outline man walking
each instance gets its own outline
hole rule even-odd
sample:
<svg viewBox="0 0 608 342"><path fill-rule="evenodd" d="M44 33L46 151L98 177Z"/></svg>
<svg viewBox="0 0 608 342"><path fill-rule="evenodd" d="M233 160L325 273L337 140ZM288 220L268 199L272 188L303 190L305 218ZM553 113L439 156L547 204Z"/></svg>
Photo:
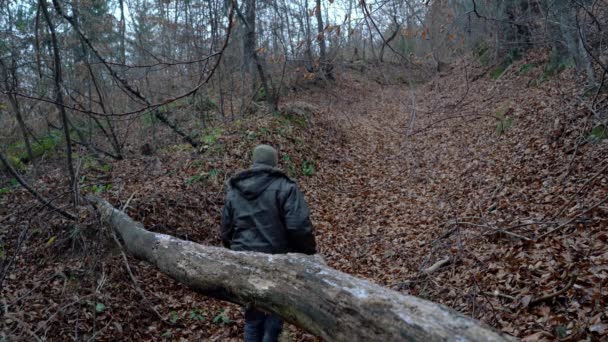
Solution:
<svg viewBox="0 0 608 342"><path fill-rule="evenodd" d="M302 253L311 255L316 253L316 245L307 203L294 181L277 167L278 161L277 151L269 145L259 145L253 151L253 164L250 168L235 175L229 180L229 187L222 216L221 236L224 246L236 251L252 251L272 254L295 253ZM276 342L284 324L280 317L264 312L249 306L245 313L245 342Z"/></svg>

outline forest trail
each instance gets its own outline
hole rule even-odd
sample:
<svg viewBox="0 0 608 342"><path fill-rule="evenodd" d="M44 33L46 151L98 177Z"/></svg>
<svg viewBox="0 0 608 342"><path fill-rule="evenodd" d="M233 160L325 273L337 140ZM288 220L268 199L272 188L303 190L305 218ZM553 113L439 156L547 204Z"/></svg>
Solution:
<svg viewBox="0 0 608 342"><path fill-rule="evenodd" d="M309 205L318 247L328 266L396 291L441 304L524 341L606 340L608 333L608 44L608 1L476 1L472 0L266 1L247 0L169 1L0 1L0 340L81 341L242 341L244 320L243 307L194 292L188 282L142 259L115 232L88 199L98 196L149 230L209 247L222 246L219 235L228 179L250 166L254 146L267 143L277 149L280 168L300 186ZM290 325L282 342L320 341L302 329L330 338L301 320L302 330ZM348 303L345 318L368 312L380 327L348 329L353 334L394 330L372 310L352 309ZM239 282L231 277L219 286L236 297L236 303L266 299L232 292ZM266 307L291 320L293 303L279 296L286 309ZM266 288L256 279L250 285ZM314 323L334 321L311 318Z"/></svg>
<svg viewBox="0 0 608 342"><path fill-rule="evenodd" d="M499 81L480 77L470 83L469 78L485 71L460 63L449 77L440 77L411 92L402 85L363 85L352 75L346 76L341 89L309 94L307 100L315 104L339 127L344 127L348 143L327 145L322 151L318 175L301 181L311 205L322 252L331 266L352 274L368 278L394 289L440 302L517 336L534 338L549 337L545 331L566 330L577 334L583 326L599 329L606 327L596 301L601 292L601 283L607 273L608 249L604 243L606 218L605 205L588 212L583 210L605 200L608 184L597 176L605 166L606 144L582 144L575 133L587 130L585 118L572 110L573 104L564 101L564 95L573 91L568 84L569 75L540 87L527 87L540 71L523 77L516 72L505 73ZM587 285L579 286L571 296L580 309L573 311L536 301L543 296L564 289L574 279ZM585 223L576 230L547 232L576 217ZM422 270L447 257L450 265L431 275L424 275ZM412 96L416 98L416 117L411 124ZM581 246L587 246L587 255L581 254ZM592 180L597 186L587 187Z"/></svg>
<svg viewBox="0 0 608 342"><path fill-rule="evenodd" d="M309 125L303 127L270 115L253 116L224 124L209 132L207 149L199 151L175 142L172 132L160 131L156 139L161 147L151 157L134 154L127 160L114 162L108 176L113 186L100 193L119 208L129 202L126 212L149 229L206 244L219 245L218 230L224 195L223 183L234 171L249 166L249 151L256 143L270 143L280 148L282 168L294 173L309 202L320 251L330 266L402 292L441 303L518 337L553 338L561 334L600 333L608 326L602 310L607 303L601 286L608 277L608 255L605 205L592 206L608 194L608 180L601 172L607 164L608 142L584 143L578 138L589 129L586 118L561 96L576 90L567 72L537 87L524 86L541 74L540 66L522 77L516 64L497 81L483 76L484 68L468 62L410 91L404 83L375 81L369 75L345 70L332 85L314 84L289 95L284 105L301 101L316 108ZM105 244L94 215L75 228L58 220L48 222L44 216L31 216L21 207L38 205L24 190L10 192L7 207L17 213L7 221L16 235L26 225L45 227L34 234L14 266L23 272L13 274L4 290L8 299L18 303L11 310L27 313L23 321L37 322L57 311L70 318L82 315L71 296L79 296L94 304L87 289L95 288L95 302L104 305L81 324L105 325L100 338L119 336L136 340L175 339L242 340L243 315L240 307L198 295L145 263L129 257L129 263L147 300L143 299L125 271L124 262L113 241ZM73 325L54 319L35 332L59 339L67 339ZM60 169L49 173L35 185L39 189L50 188L64 179ZM291 327L288 340L312 341L316 338ZM577 281L560 296L536 303L537 299L565 288L573 278ZM421 271L448 257L450 262L429 275ZM305 159L314 162L314 172L305 176L300 169ZM541 236L571 219L575 223L546 236ZM164 320L178 325L166 325L149 309L152 305ZM412 125L412 103L416 102L416 115ZM86 173L93 182L98 171Z"/></svg>
<svg viewBox="0 0 608 342"><path fill-rule="evenodd" d="M408 90L395 86L388 88L380 88L362 94L360 89L338 95L329 93L318 106L325 109L337 126L343 127L348 143L328 151L327 159L321 161L317 179L311 184L307 184L308 193L324 256L332 260L333 267L389 284L418 269L404 251L401 241L417 241L421 233L412 222L417 210L412 204L411 182L408 178L411 165L405 161L406 155L401 147L406 142L405 129L399 126L405 126L408 114L403 105L403 99L408 100ZM398 264L399 271L387 272L391 264ZM399 235L401 239L393 240L392 235ZM395 122L403 122L404 125L395 126ZM385 250L387 242L393 246Z"/></svg>

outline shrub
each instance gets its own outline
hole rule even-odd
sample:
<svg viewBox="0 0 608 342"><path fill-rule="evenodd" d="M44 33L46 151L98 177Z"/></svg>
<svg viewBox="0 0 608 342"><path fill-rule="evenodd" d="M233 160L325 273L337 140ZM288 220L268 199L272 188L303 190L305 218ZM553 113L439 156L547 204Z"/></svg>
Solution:
<svg viewBox="0 0 608 342"><path fill-rule="evenodd" d="M604 139L608 138L608 128L601 124L596 126L591 130L591 131L588 137L590 141L595 143L600 142Z"/></svg>
<svg viewBox="0 0 608 342"><path fill-rule="evenodd" d="M309 177L313 175L314 175L315 171L314 163L310 161L304 161L302 165L302 171L304 175Z"/></svg>

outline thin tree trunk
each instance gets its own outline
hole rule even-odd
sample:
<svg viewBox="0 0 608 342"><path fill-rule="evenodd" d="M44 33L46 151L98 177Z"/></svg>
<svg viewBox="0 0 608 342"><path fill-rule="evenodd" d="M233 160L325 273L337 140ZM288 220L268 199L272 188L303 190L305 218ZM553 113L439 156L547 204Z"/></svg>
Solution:
<svg viewBox="0 0 608 342"><path fill-rule="evenodd" d="M2 70L4 80L5 88L9 102L17 120L26 146L26 150L30 161L33 162L34 157L28 135L28 131L23 118L19 102L15 94L19 88L19 83L17 71L17 60L18 56L16 56L19 50L13 47L9 49L10 51L10 65L5 64L0 58L0 67ZM13 20L9 6L8 11L8 16L9 30L13 30L12 25ZM10 47L12 42L8 42Z"/></svg>
<svg viewBox="0 0 608 342"><path fill-rule="evenodd" d="M69 176L69 185L72 192L72 200L74 205L78 205L79 196L76 175L73 166L71 140L66 110L64 104L62 85L62 79L61 58L55 31L55 28L48 12L45 0L39 0L39 5L49 28L54 58L54 81L55 103L61 117L66 146L66 155L67 157L66 166Z"/></svg>
<svg viewBox="0 0 608 342"><path fill-rule="evenodd" d="M256 46L256 0L247 0L245 3L246 6L243 21L246 22L245 29L245 33L243 39L243 50L244 54L243 58L245 70L250 73L253 78L254 72L253 65ZM254 89L256 88L255 83L252 88Z"/></svg>
<svg viewBox="0 0 608 342"><path fill-rule="evenodd" d="M310 17L308 13L308 0L305 0L304 7L305 28L306 50L306 54L309 60L310 67L307 68L309 72L313 72L315 68L314 69L315 61L312 52L312 37L311 28Z"/></svg>
<svg viewBox="0 0 608 342"><path fill-rule="evenodd" d="M252 35L253 39L253 48L248 47L250 55L245 56L246 59L250 57L252 58L259 75L262 86L266 94L266 100L270 107L272 111L278 111L278 97L275 95L269 79L266 74L260 58L255 48L255 33L254 26L251 25L248 20L242 13L235 3L235 9L237 12L237 14L241 20L245 25L247 31L247 35ZM254 15L255 13L255 8L253 4L248 4L253 7ZM250 0L250 2L255 3L255 0Z"/></svg>
<svg viewBox="0 0 608 342"><path fill-rule="evenodd" d="M114 150L116 159L122 159L122 148L117 136L113 125L109 117L105 117L105 121L108 126L109 134L105 129L100 121L93 115L89 115L94 121L109 141L112 146ZM103 95L99 84L87 57L85 61L93 84L99 101L98 101L103 113L107 114L107 111L105 103L105 99Z"/></svg>
<svg viewBox="0 0 608 342"><path fill-rule="evenodd" d="M318 34L317 36L317 40L319 44L320 52L320 69L323 74L323 76L329 79L333 79L332 67L327 57L326 44L324 30L324 26L323 22L322 13L321 0L316 0L316 8L315 8L317 24L317 30Z"/></svg>
<svg viewBox="0 0 608 342"><path fill-rule="evenodd" d="M125 46L126 36L126 24L124 10L124 0L119 0L120 14L119 30L120 34L120 40L119 44L120 54L120 62L124 64L126 63L126 50Z"/></svg>
<svg viewBox="0 0 608 342"><path fill-rule="evenodd" d="M114 79L124 86L128 92L147 105L151 106L150 101L145 97L126 80L120 77L110 66L91 42L80 30L76 21L71 17L65 14L60 4L57 0L53 0L53 4L56 10L74 29L79 34L80 38L90 49L110 73ZM175 122L173 122L163 115L157 108L153 108L153 113L159 121L172 129L175 133L179 135L188 143L194 147L198 147L199 144L191 137L180 129ZM42 3L43 0L38 0Z"/></svg>
<svg viewBox="0 0 608 342"><path fill-rule="evenodd" d="M389 45L392 40L396 37L398 32L400 31L401 25L396 22L396 19L395 22L396 26L394 32L383 42L379 55L379 61L382 62L383 62L384 57L385 47Z"/></svg>
<svg viewBox="0 0 608 342"><path fill-rule="evenodd" d="M9 102L14 113L20 128L26 146L26 150L28 154L29 159L32 163L34 161L34 157L29 138L28 134L28 130L22 115L20 106L18 101L15 95L10 92L16 92L18 87L17 74L15 69L16 65L14 59L11 68L10 74L13 76L9 76L9 70L7 70L7 66L0 60L0 66L2 68L6 90L9 91L7 95Z"/></svg>
<svg viewBox="0 0 608 342"><path fill-rule="evenodd" d="M28 130L22 115L20 106L15 96L11 94L8 97L12 108L15 115L21 131L25 143L26 149L28 156L30 162L34 162L35 157L33 153L30 141L28 134Z"/></svg>

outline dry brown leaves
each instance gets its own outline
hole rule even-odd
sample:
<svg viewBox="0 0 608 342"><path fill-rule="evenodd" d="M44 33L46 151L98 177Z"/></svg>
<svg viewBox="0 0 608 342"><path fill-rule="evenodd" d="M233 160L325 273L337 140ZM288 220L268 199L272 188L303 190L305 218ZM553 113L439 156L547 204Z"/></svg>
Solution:
<svg viewBox="0 0 608 342"><path fill-rule="evenodd" d="M542 73L542 53L519 62L496 82L484 77L468 82L484 70L469 61L457 64L450 75L443 75L410 93L405 84L374 84L364 75L345 70L332 87L313 87L290 96L289 101L314 104L317 109L310 127L286 123L279 118L257 117L223 126L218 140L202 154L180 145L167 146L152 157L132 157L112 165L112 189L103 194L119 206L132 198L126 211L151 229L207 244L218 244L217 230L225 180L237 170L248 166L248 153L255 144L269 142L280 148L283 167L296 175L310 203L321 251L331 266L410 294L437 301L526 340L600 338L608 333L605 287L608 276L607 203L592 207L608 194L608 177L599 171L607 164L608 140L596 144L581 139L589 129L589 114L579 100L580 89L573 73L566 72L536 87L528 84ZM242 313L238 307L201 297L141 262L130 260L141 289L166 321L161 323L147 308L125 272L118 250L91 216L76 225L45 215L32 216L32 200L24 192L13 192L7 205L11 211L1 213L8 255L13 252L21 228L31 226L28 243L24 245L1 295L11 315L3 315L3 328L15 336L63 340L96 333L96 339L173 340L236 340L242 337ZM59 171L43 176L36 186L50 193L61 186ZM310 178L302 175L303 162L314 161L315 173ZM422 271L448 256L451 262L432 273ZM529 74L519 76L517 72L524 63L538 63ZM310 335L292 331L292 338L310 341ZM416 104L416 116L409 136L413 100ZM565 226L543 237L539 237L561 225ZM95 310L97 303L103 303L104 310Z"/></svg>

